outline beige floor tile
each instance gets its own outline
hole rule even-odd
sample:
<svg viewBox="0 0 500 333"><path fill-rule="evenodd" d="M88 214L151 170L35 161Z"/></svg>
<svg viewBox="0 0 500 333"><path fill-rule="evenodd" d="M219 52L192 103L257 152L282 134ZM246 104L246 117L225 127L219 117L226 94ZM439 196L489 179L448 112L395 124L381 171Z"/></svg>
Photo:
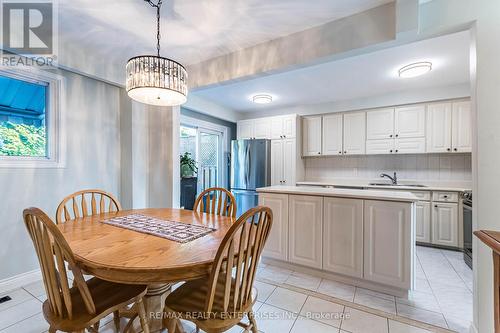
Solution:
<svg viewBox="0 0 500 333"><path fill-rule="evenodd" d="M302 333L306 332L323 333L339 333L339 328L334 327L327 325L323 323L308 319L304 317L299 317L295 322L290 333Z"/></svg>
<svg viewBox="0 0 500 333"><path fill-rule="evenodd" d="M264 303L256 313L257 326L259 331L265 333L285 333L289 332L293 325L297 316L297 315L291 312L280 309Z"/></svg>
<svg viewBox="0 0 500 333"><path fill-rule="evenodd" d="M397 303L396 308L397 306L397 314L401 316L420 321L441 327L448 328L443 316L441 313L434 312L405 305L403 304Z"/></svg>
<svg viewBox="0 0 500 333"><path fill-rule="evenodd" d="M0 330L33 316L41 312L42 310L42 303L36 299L32 299L19 304L18 304L0 312Z"/></svg>
<svg viewBox="0 0 500 333"><path fill-rule="evenodd" d="M34 282L25 286L23 286L23 290L24 289L31 294L36 297L42 296L45 295L45 288L43 282L44 281L36 281L38 282Z"/></svg>
<svg viewBox="0 0 500 333"><path fill-rule="evenodd" d="M21 289L17 289L1 294L0 293L0 298L6 296L10 296L11 300L0 304L0 311L2 311L6 309L26 301L32 299L34 299L34 296L30 294L26 291L24 289L20 288Z"/></svg>
<svg viewBox="0 0 500 333"><path fill-rule="evenodd" d="M388 333L388 323L387 318L385 318L361 311L354 309L346 307L344 314L345 318L342 320L341 329L354 333Z"/></svg>
<svg viewBox="0 0 500 333"><path fill-rule="evenodd" d="M258 272L257 275L259 277L273 281L281 284L285 282L292 273L292 271L290 270L274 266L268 265L266 268L261 271Z"/></svg>
<svg viewBox="0 0 500 333"><path fill-rule="evenodd" d="M423 293L416 291L410 291L406 298L399 297L395 299L397 303L409 305L414 307L423 309L436 312L441 312L441 309L434 295L433 294Z"/></svg>
<svg viewBox="0 0 500 333"><path fill-rule="evenodd" d="M346 300L352 302L354 298L355 291L355 287L350 285L331 280L323 279L320 284L319 289L318 287L318 292L334 297Z"/></svg>
<svg viewBox="0 0 500 333"><path fill-rule="evenodd" d="M321 280L321 278L297 272L293 272L286 281L285 283L290 285L309 290L316 291L318 288L320 284Z"/></svg>
<svg viewBox="0 0 500 333"><path fill-rule="evenodd" d="M302 307L306 300L307 296L303 294L297 292L282 288L278 287L268 298L265 303L282 309L296 313L299 313Z"/></svg>
<svg viewBox="0 0 500 333"><path fill-rule="evenodd" d="M364 294L356 293L354 300L354 303L360 304L365 306L393 314L396 314L396 304L394 300L389 300L369 295Z"/></svg>
<svg viewBox="0 0 500 333"><path fill-rule="evenodd" d="M385 299L390 301L394 301L395 299L395 297L391 295L383 293L376 291L371 290L359 287L357 287L356 290L356 294L363 294L367 295L374 296Z"/></svg>
<svg viewBox="0 0 500 333"><path fill-rule="evenodd" d="M265 283L258 281L254 281L254 285L253 286L257 289L258 293L257 297L258 301L263 302L265 302L267 299L276 288L275 286Z"/></svg>
<svg viewBox="0 0 500 333"><path fill-rule="evenodd" d="M318 321L331 326L340 327L341 323L341 319L344 311L344 306L336 303L331 302L315 297L309 296L306 301L301 311L301 316Z"/></svg>
<svg viewBox="0 0 500 333"><path fill-rule="evenodd" d="M40 313L35 315L10 326L0 331L2 333L39 333L47 331L49 327L48 323L45 320L42 313Z"/></svg>
<svg viewBox="0 0 500 333"><path fill-rule="evenodd" d="M395 321L389 319L389 333L431 333L430 331L426 330L416 327L408 325L407 324Z"/></svg>

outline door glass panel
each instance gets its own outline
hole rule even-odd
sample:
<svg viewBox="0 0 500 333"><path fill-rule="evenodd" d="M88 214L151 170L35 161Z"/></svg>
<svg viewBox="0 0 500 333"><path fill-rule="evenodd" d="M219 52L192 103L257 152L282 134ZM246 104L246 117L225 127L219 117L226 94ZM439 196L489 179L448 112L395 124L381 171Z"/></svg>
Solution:
<svg viewBox="0 0 500 333"><path fill-rule="evenodd" d="M202 130L199 130L199 156L198 160L199 164L199 172L201 191L207 188L219 186L220 178L220 161L221 157L220 144L220 133L214 133Z"/></svg>

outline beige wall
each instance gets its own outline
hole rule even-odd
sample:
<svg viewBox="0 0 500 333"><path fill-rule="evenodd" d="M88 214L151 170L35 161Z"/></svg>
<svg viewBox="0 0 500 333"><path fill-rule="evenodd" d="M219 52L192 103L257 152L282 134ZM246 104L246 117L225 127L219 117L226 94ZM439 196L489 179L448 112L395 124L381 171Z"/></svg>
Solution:
<svg viewBox="0 0 500 333"><path fill-rule="evenodd" d="M120 149L119 88L114 86L65 71L58 72L66 78L66 101L62 111L66 121L66 167L58 169L22 169L0 168L0 264L0 280L39 268L33 247L22 220L22 212L25 207L35 206L41 208L53 218L57 205L65 196L75 191L86 188L99 188L120 195Z"/></svg>

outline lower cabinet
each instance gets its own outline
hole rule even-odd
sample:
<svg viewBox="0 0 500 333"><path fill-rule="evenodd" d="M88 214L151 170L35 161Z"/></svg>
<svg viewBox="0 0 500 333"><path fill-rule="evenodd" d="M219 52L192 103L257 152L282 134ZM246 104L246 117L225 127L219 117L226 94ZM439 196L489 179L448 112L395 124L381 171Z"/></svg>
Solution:
<svg viewBox="0 0 500 333"><path fill-rule="evenodd" d="M346 275L361 278L363 277L363 201L358 199L330 198L324 197L323 227L323 270Z"/></svg>
<svg viewBox="0 0 500 333"><path fill-rule="evenodd" d="M431 202L416 202L416 231L415 229L416 236L416 241L424 243L431 243L431 211L430 213L431 206Z"/></svg>
<svg viewBox="0 0 500 333"><path fill-rule="evenodd" d="M289 208L288 194L275 194L259 193L259 205L269 207L273 213L273 221L270 233L263 251L263 256L271 258L286 261L288 260L288 232L289 220L288 216Z"/></svg>
<svg viewBox="0 0 500 333"><path fill-rule="evenodd" d="M458 205L455 203L434 203L432 209L432 244L456 247L459 247L458 236Z"/></svg>
<svg viewBox="0 0 500 333"><path fill-rule="evenodd" d="M322 269L322 237L323 215L323 197L296 195L289 195L289 261L293 263L310 267Z"/></svg>
<svg viewBox="0 0 500 333"><path fill-rule="evenodd" d="M412 213L410 205L403 203L365 200L364 206L364 279L380 283L407 289L411 289L411 266L414 244L412 244L412 233L411 229Z"/></svg>

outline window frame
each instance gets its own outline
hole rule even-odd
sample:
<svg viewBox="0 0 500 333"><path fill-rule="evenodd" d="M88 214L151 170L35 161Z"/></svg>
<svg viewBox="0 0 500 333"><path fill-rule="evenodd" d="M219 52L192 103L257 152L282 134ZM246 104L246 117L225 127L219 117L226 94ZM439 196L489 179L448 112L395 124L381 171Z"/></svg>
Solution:
<svg viewBox="0 0 500 333"><path fill-rule="evenodd" d="M0 168L64 168L66 164L65 157L65 127L63 113L63 104L65 93L65 79L60 75L34 68L26 69L11 69L1 68L0 75L10 78L38 84L42 83L47 84L45 120L47 140L47 157L15 156L0 156Z"/></svg>

